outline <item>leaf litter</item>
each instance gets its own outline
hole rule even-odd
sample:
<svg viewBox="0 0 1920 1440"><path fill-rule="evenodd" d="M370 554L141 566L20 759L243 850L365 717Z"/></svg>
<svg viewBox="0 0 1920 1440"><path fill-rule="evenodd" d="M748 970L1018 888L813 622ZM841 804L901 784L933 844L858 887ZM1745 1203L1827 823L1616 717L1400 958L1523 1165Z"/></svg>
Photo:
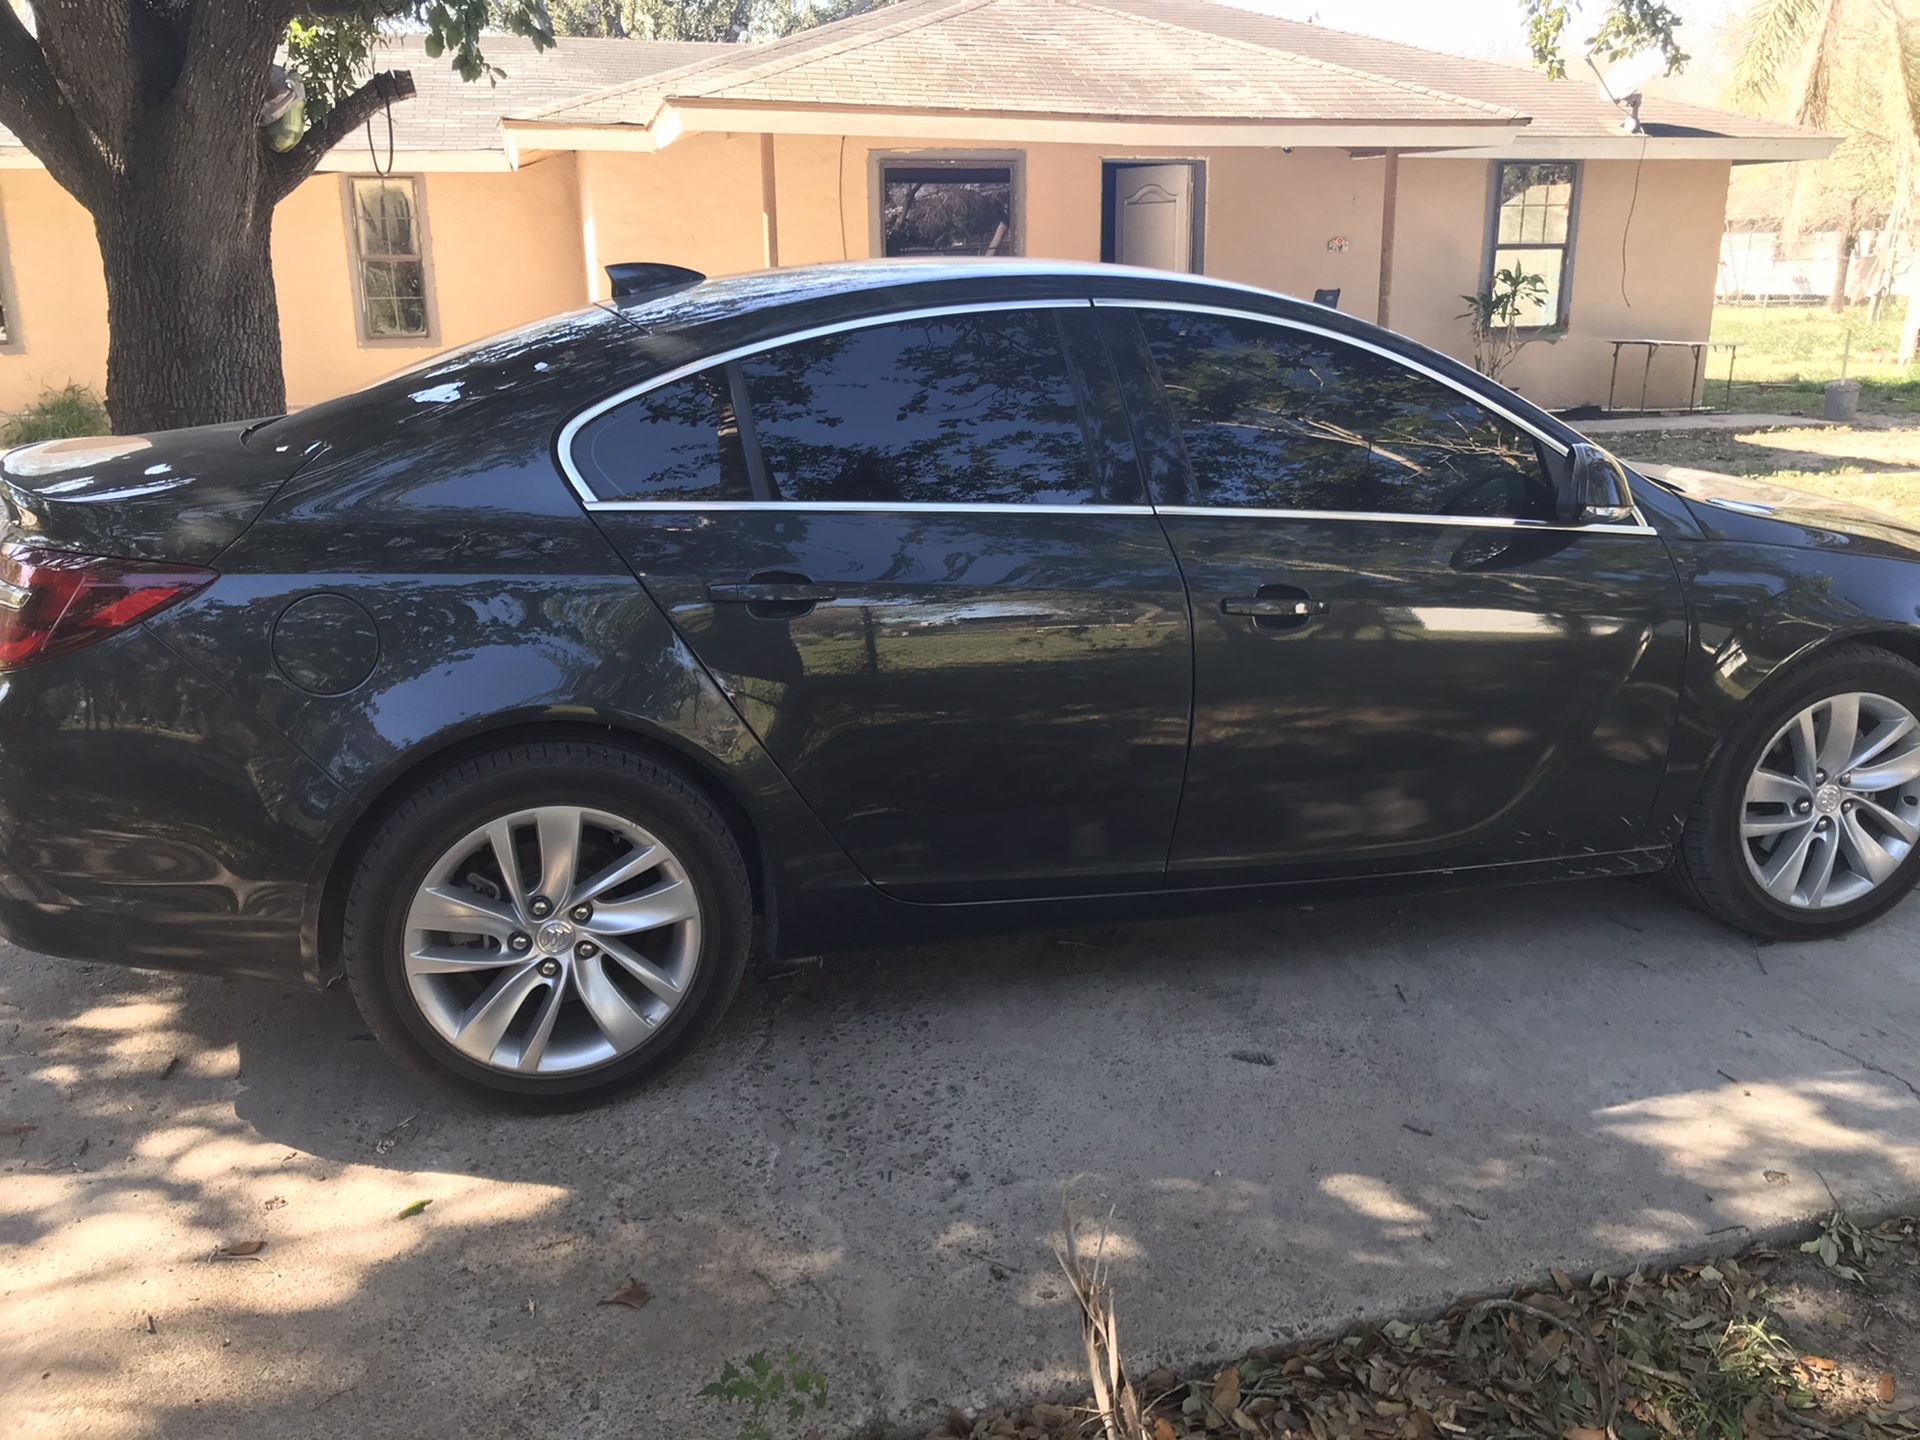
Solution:
<svg viewBox="0 0 1920 1440"><path fill-rule="evenodd" d="M1386 1320L1329 1339L1261 1347L1225 1368L1187 1376L1161 1366L1135 1382L1119 1359L1112 1283L1098 1247L1091 1257L1069 1244L1060 1259L1073 1288L1094 1395L1079 1405L1035 1403L973 1415L956 1409L928 1432L928 1440L1450 1440L1454 1437L1531 1437L1547 1440L1920 1440L1920 1216L1868 1226L1836 1214L1805 1247L1755 1247L1738 1258L1579 1279L1554 1269L1547 1285L1505 1296L1459 1301L1438 1318Z"/></svg>

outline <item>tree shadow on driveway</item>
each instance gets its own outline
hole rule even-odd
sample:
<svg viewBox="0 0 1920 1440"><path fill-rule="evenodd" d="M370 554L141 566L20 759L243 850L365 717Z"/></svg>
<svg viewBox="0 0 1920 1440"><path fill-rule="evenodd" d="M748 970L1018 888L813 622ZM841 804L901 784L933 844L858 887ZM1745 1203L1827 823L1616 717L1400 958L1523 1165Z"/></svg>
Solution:
<svg viewBox="0 0 1920 1440"><path fill-rule="evenodd" d="M6 956L0 962L0 1120L39 1127L0 1142L0 1413L25 1417L25 1435L731 1436L726 1415L693 1395L731 1357L792 1346L826 1366L832 1399L823 1434L904 1423L950 1398L1077 1388L1072 1317L1051 1253L1067 1182L1090 1221L1108 1217L1130 1356L1177 1362L1514 1283L1551 1265L1582 1271L1679 1251L1728 1248L1841 1201L1868 1212L1920 1194L1920 958L1911 909L1845 942L1758 948L1639 883L1606 883L1304 908L916 947L761 972L706 1048L673 1074L610 1108L555 1118L503 1115L440 1096L387 1061L343 997ZM654 1296L641 1311L596 1304L631 1275ZM217 1244L265 1238L260 1260L208 1260Z"/></svg>

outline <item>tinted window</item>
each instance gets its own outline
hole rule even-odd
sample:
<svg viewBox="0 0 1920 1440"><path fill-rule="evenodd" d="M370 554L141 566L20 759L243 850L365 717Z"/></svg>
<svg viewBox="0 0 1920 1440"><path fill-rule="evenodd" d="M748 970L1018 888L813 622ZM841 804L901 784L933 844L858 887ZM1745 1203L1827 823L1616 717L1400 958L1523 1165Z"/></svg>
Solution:
<svg viewBox="0 0 1920 1440"><path fill-rule="evenodd" d="M571 458L595 495L602 500L699 501L751 499L740 436L724 366L648 392L589 421L575 436Z"/></svg>
<svg viewBox="0 0 1920 1440"><path fill-rule="evenodd" d="M1533 437L1458 392L1387 358L1331 340L1254 322L1173 312L1139 311L1140 320L1166 397L1176 415L1200 504L1277 509L1545 519L1552 515L1550 490Z"/></svg>
<svg viewBox="0 0 1920 1440"><path fill-rule="evenodd" d="M1072 504L1100 500L1055 311L985 313L903 321L804 341L741 361L768 483L779 499L810 502Z"/></svg>

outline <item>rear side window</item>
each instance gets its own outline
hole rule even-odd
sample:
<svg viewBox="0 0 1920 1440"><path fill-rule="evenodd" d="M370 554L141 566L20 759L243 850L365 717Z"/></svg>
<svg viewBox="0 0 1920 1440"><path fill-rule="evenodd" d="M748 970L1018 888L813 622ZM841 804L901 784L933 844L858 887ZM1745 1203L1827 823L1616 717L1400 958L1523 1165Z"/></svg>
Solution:
<svg viewBox="0 0 1920 1440"><path fill-rule="evenodd" d="M1386 357L1327 338L1254 321L1144 309L1137 314L1165 396L1176 418L1200 505L1223 507L1467 517L1547 519L1552 517L1551 489L1534 436L1461 393Z"/></svg>
<svg viewBox="0 0 1920 1440"><path fill-rule="evenodd" d="M1057 310L986 312L905 320L801 341L739 361L770 491L786 501L885 504L1079 504L1101 501Z"/></svg>
<svg viewBox="0 0 1920 1440"><path fill-rule="evenodd" d="M597 499L612 501L731 501L751 499L740 428L725 367L716 367L651 391L593 418L575 434L571 460Z"/></svg>

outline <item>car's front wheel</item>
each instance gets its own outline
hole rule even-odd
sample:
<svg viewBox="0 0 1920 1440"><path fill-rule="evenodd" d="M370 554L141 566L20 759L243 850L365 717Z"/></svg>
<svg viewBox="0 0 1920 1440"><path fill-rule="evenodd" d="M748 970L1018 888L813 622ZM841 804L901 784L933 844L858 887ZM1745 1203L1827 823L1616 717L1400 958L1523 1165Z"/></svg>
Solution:
<svg viewBox="0 0 1920 1440"><path fill-rule="evenodd" d="M739 846L712 802L676 770L621 748L568 742L516 745L468 759L434 777L399 805L372 839L350 893L343 937L346 967L356 999L375 1034L402 1058L471 1090L537 1103L576 1104L603 1097L669 1064L709 1030L732 999L744 969L751 927L751 895Z"/></svg>
<svg viewBox="0 0 1920 1440"><path fill-rule="evenodd" d="M1817 658L1766 691L1717 758L1695 807L1675 861L1680 882L1706 908L1744 930L1773 938L1814 938L1843 932L1886 913L1920 878L1920 667L1876 648L1849 644Z"/></svg>

